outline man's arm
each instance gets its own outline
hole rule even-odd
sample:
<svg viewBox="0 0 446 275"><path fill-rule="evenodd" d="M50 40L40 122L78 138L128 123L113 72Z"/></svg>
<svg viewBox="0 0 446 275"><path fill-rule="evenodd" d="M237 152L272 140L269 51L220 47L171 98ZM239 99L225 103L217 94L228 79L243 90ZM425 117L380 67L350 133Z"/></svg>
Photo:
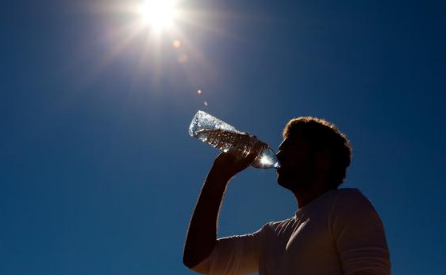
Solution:
<svg viewBox="0 0 446 275"><path fill-rule="evenodd" d="M230 179L239 172L245 169L254 161L256 154L249 154L246 158L240 159L228 153L222 153L216 159L207 177L201 192L190 222L183 257L183 262L188 268L192 268L204 260L209 256L217 242L217 221L220 207L227 186Z"/></svg>
<svg viewBox="0 0 446 275"><path fill-rule="evenodd" d="M370 201L356 189L346 190L337 201L336 209L333 221L333 232L341 260L345 275L391 275L391 266L386 238L382 222Z"/></svg>

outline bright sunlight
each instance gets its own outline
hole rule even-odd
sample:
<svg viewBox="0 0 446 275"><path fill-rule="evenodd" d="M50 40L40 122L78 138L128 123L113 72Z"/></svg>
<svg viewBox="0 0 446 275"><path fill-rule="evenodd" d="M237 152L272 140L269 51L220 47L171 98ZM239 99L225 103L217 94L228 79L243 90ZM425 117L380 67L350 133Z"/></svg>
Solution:
<svg viewBox="0 0 446 275"><path fill-rule="evenodd" d="M98 73L120 55L124 53L132 53L128 58L135 58L136 72L134 81L146 81L147 74L151 76L150 82L157 83L162 74L167 61L177 61L177 66L186 71L187 77L196 81L203 81L207 78L215 79L215 68L206 60L205 56L199 49L195 47L197 40L190 39L186 31L207 32L233 39L236 36L213 24L214 17L231 19L234 15L221 13L214 13L191 5L194 0L95 0L88 4L93 12L105 14L104 34L99 41L104 41L109 50L104 52L104 54L94 68L94 74ZM208 106L208 102L204 100L203 105Z"/></svg>
<svg viewBox="0 0 446 275"><path fill-rule="evenodd" d="M177 12L176 10L177 0L145 0L139 8L139 13L144 24L151 27L156 31L161 31L166 28L172 26Z"/></svg>

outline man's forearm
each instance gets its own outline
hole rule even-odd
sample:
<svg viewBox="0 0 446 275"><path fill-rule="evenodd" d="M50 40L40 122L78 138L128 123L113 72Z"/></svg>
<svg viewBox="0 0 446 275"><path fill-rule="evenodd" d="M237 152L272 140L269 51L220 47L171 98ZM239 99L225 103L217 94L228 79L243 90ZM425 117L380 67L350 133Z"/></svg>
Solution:
<svg viewBox="0 0 446 275"><path fill-rule="evenodd" d="M202 189L189 226L183 258L183 262L187 267L191 268L198 264L209 256L215 246L217 239L217 223L219 211L229 178L211 169L210 173L209 173Z"/></svg>

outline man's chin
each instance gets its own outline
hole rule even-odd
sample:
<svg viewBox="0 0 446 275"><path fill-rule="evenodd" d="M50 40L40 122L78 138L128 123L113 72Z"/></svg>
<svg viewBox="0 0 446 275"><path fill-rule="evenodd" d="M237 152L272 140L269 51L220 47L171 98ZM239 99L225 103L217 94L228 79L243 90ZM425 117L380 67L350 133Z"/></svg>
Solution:
<svg viewBox="0 0 446 275"><path fill-rule="evenodd" d="M309 189L310 185L301 183L300 182L299 180L287 178L283 176L278 175L277 177L277 181L278 185L291 191L294 193L299 192L304 192Z"/></svg>

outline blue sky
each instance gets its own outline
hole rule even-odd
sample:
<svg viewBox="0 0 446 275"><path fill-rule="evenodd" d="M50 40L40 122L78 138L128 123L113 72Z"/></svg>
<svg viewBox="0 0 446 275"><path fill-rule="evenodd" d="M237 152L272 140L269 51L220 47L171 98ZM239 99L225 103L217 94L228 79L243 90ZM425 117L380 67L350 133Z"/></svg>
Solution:
<svg viewBox="0 0 446 275"><path fill-rule="evenodd" d="M440 1L348 1L184 0L179 7L190 12L187 20L176 22L177 34L165 32L156 37L146 28L133 35L127 25L135 21L135 14L126 13L121 7L130 1L15 0L3 3L1 14L0 73L0 275L55 274L115 275L122 274L194 274L181 265L182 249L189 219L203 181L217 151L188 136L187 129L193 114L201 108L244 131L253 133L276 149L281 141L282 128L290 118L307 115L325 118L339 126L352 142L354 157L344 187L358 187L373 202L385 225L395 275L428 274L445 274L446 191L444 106L446 87L445 3ZM249 168L233 180L227 192L220 219L220 236L253 232L268 221L284 219L295 213L296 205L292 194L276 185L274 171ZM182 42L178 49L172 45L175 40Z"/></svg>

